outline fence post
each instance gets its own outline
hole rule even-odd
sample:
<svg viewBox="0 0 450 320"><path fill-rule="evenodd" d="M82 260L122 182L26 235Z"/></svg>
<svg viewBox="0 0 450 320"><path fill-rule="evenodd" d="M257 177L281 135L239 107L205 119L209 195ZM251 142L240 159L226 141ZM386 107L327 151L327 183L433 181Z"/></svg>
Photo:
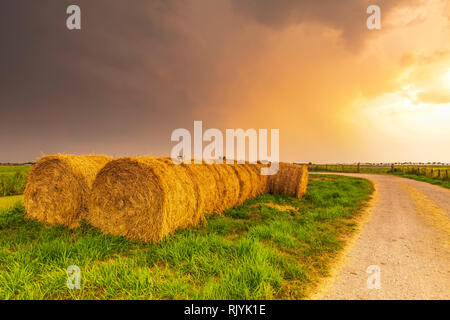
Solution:
<svg viewBox="0 0 450 320"><path fill-rule="evenodd" d="M357 168L357 172L360 173L360 164L358 161Z"/></svg>
<svg viewBox="0 0 450 320"><path fill-rule="evenodd" d="M448 174L448 170L446 168L446 180L450 179L449 178Z"/></svg>
<svg viewBox="0 0 450 320"><path fill-rule="evenodd" d="M440 178L441 174L440 169L438 169L438 178Z"/></svg>

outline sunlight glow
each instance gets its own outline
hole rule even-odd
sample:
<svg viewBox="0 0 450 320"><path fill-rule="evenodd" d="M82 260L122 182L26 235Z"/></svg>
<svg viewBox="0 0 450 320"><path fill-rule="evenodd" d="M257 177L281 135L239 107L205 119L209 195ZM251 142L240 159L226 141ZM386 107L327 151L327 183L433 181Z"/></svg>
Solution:
<svg viewBox="0 0 450 320"><path fill-rule="evenodd" d="M449 87L450 89L450 68L449 68L442 78L444 82L444 86Z"/></svg>

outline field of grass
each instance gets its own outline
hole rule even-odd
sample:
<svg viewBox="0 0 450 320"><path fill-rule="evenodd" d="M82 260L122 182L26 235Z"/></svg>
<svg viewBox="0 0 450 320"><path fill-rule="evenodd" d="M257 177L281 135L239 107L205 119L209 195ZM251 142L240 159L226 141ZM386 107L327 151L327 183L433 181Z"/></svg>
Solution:
<svg viewBox="0 0 450 320"><path fill-rule="evenodd" d="M363 173L387 173L391 170L391 166L387 165L360 165L358 170L358 165L354 165L346 164L343 165L339 164L313 164L308 166L308 170L311 172L337 172L358 173L356 172Z"/></svg>
<svg viewBox="0 0 450 320"><path fill-rule="evenodd" d="M347 237L355 230L356 218L374 189L366 179L321 175L311 175L308 192L301 200L286 196L262 195L237 207L227 210L223 216L208 216L206 225L196 228L179 231L159 244L149 244L101 234L95 228L85 225L73 231L63 227L48 228L37 222L25 219L22 205L0 211L0 299L299 299L304 298L323 276L327 274L331 263ZM81 271L81 289L69 290L66 285L67 269L71 265L77 265Z"/></svg>
<svg viewBox="0 0 450 320"><path fill-rule="evenodd" d="M14 196L0 197L0 209L6 209L15 205L16 203L21 202L22 202L23 198L23 196L21 195L18 195Z"/></svg>
<svg viewBox="0 0 450 320"><path fill-rule="evenodd" d="M0 165L0 175L13 175L18 172L27 174L31 169L33 167L30 165Z"/></svg>
<svg viewBox="0 0 450 320"><path fill-rule="evenodd" d="M25 188L26 182L26 177L28 173L31 169L31 165L12 165L10 166L0 166L0 197L10 196L15 195L19 195L23 193Z"/></svg>
<svg viewBox="0 0 450 320"><path fill-rule="evenodd" d="M425 182L437 185L450 189L450 180L444 180L433 178L428 177L426 176L422 176L414 174L409 174L403 173L399 172L401 173L392 173L395 174L395 175L407 178L412 179L419 181Z"/></svg>
<svg viewBox="0 0 450 320"><path fill-rule="evenodd" d="M407 178L430 183L448 188L450 188L450 166L442 165L394 165L394 169L389 165L346 165L330 164L326 165L316 164L318 165L313 164L308 166L310 172L315 172L319 171L324 172L336 172L359 173L391 174L393 174Z"/></svg>

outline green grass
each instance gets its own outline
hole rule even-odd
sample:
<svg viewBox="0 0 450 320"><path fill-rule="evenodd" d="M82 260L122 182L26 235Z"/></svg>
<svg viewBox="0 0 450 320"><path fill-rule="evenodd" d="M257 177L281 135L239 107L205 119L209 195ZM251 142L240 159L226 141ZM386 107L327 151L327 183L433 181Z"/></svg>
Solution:
<svg viewBox="0 0 450 320"><path fill-rule="evenodd" d="M159 244L149 244L101 234L95 228L85 225L75 231L63 227L47 228L36 222L25 219L23 206L19 205L0 212L0 299L302 299L315 286L320 278L326 275L335 256L344 243L344 239L354 231L357 216L373 189L371 184L364 179L326 175L311 175L307 194L301 200L286 196L266 194L226 211L223 216L208 216L206 226L179 231ZM69 290L66 286L67 277L66 268L71 265L78 265L81 270L81 290Z"/></svg>
<svg viewBox="0 0 450 320"><path fill-rule="evenodd" d="M26 178L28 173L31 169L31 165L11 165L9 166L0 166L0 197L10 196L23 194L25 188L26 182Z"/></svg>
<svg viewBox="0 0 450 320"><path fill-rule="evenodd" d="M337 172L358 173L358 165L343 164L345 165L335 164L329 164L325 165L321 164L314 164L312 165L308 165L308 170L311 172ZM359 173L375 173L382 174L387 173L391 170L391 166L385 165L360 165L359 169Z"/></svg>
<svg viewBox="0 0 450 320"><path fill-rule="evenodd" d="M392 167L387 165L361 165L358 172L358 165L309 165L308 167L310 172L320 171L323 172L335 172L358 173L385 174L392 174L403 177L429 183L441 186L446 188L450 188L450 166L440 165L439 166L435 165L394 165L394 172L392 172Z"/></svg>
<svg viewBox="0 0 450 320"><path fill-rule="evenodd" d="M25 174L29 172L31 170L32 166L30 165L0 165L0 174L11 175L13 175L18 172L25 173Z"/></svg>
<svg viewBox="0 0 450 320"><path fill-rule="evenodd" d="M15 195L17 196L0 197L0 209L6 209L13 206L18 202L21 202L23 198L23 196L21 195Z"/></svg>
<svg viewBox="0 0 450 320"><path fill-rule="evenodd" d="M414 174L397 173L393 173L393 174L398 176L416 180L419 181L425 182L441 186L450 189L450 180L443 180L429 177L425 176L421 176Z"/></svg>
<svg viewBox="0 0 450 320"><path fill-rule="evenodd" d="M420 169L421 174L428 176L438 178L437 175L438 170L441 170L442 175L441 178L445 178L445 170L450 171L450 166L446 165L400 165L396 164L398 165L394 165L394 172L401 173L407 173L412 174L416 173ZM358 173L358 165L343 164L345 165L337 164L313 164L308 166L308 170L311 172L337 172ZM376 173L381 174L392 173L392 169L391 165L369 165L361 164L359 167L359 173Z"/></svg>

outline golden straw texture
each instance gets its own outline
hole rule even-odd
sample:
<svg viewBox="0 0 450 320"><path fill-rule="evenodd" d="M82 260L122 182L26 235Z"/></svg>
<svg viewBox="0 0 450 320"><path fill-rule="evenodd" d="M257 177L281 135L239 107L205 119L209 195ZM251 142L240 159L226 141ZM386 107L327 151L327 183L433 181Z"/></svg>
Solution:
<svg viewBox="0 0 450 320"><path fill-rule="evenodd" d="M93 186L89 204L88 221L102 231L116 235L122 235L132 239L139 239L156 243L178 228L183 228L199 224L204 217L197 200L197 192L192 179L186 168L180 165L173 164L166 159L141 157L139 158L123 158L108 163L98 174Z"/></svg>
<svg viewBox="0 0 450 320"><path fill-rule="evenodd" d="M97 174L88 203L89 209L87 220L103 232L151 242L159 242L175 230L198 225L205 221L204 214L209 213L221 214L225 210L256 196L270 191L276 193L285 192L298 197L306 189L307 173L302 167L282 164L278 174L274 176L264 176L260 174L261 167L268 165L256 164L175 164L169 158L122 158L110 162Z"/></svg>
<svg viewBox="0 0 450 320"><path fill-rule="evenodd" d="M105 164L113 159L109 157L92 155L85 156L63 155L49 155L43 157L34 165L27 178L26 188L24 194L24 202L27 216L31 218L36 219L49 225L64 225L74 229L80 225L80 220L86 215L87 201L87 197L96 175Z"/></svg>

